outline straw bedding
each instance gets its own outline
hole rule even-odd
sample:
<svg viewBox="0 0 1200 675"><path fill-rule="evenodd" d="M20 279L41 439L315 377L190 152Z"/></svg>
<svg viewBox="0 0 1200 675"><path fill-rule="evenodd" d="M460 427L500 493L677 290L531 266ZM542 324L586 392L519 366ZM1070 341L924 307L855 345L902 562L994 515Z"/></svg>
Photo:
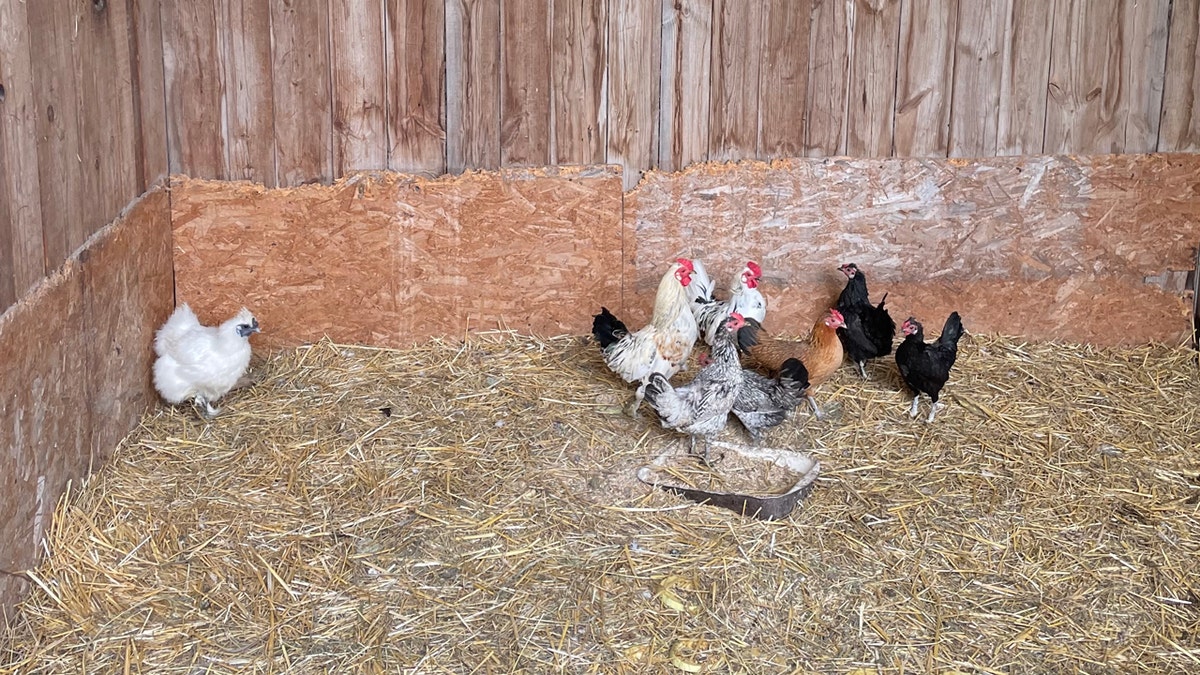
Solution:
<svg viewBox="0 0 1200 675"><path fill-rule="evenodd" d="M933 425L909 419L892 362L874 363L865 382L848 366L821 390L831 419L816 422L804 409L767 436L769 446L809 449L824 466L815 491L788 519L765 523L689 502L638 483L632 474L677 437L659 427L648 408L639 421L621 414L632 392L604 370L595 346L579 338L535 339L498 332L398 351L320 343L255 364L256 386L233 394L212 424L184 408L151 413L101 472L63 498L55 515L44 565L25 573L35 584L4 644L1 669L25 673L442 672L1132 672L1200 672L1200 393L1191 351L1162 347L1108 350L977 336L965 337L944 410ZM743 436L733 421L726 438Z"/></svg>

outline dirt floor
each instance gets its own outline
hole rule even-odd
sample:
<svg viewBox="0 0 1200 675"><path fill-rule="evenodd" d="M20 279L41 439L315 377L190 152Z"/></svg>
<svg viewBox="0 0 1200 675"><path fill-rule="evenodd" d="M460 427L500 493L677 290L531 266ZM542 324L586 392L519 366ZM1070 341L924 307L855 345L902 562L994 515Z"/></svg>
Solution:
<svg viewBox="0 0 1200 675"><path fill-rule="evenodd" d="M34 586L0 652L0 672L224 673L247 672L663 672L820 673L981 672L1183 673L1200 671L1200 391L1193 351L1159 346L1116 350L968 335L935 424L911 419L891 360L874 363L865 382L849 365L818 393L832 415L818 422L805 409L766 436L768 445L810 452L823 466L814 491L788 518L768 523L688 501L637 482L634 472L678 440L646 408L636 421L622 412L633 391L604 369L595 345L577 336L542 340L498 332L398 351L320 343L255 363L256 386L230 395L211 424L186 408L159 410L125 441L108 467L64 497L51 528L44 565L25 573ZM733 421L724 438L745 437Z"/></svg>

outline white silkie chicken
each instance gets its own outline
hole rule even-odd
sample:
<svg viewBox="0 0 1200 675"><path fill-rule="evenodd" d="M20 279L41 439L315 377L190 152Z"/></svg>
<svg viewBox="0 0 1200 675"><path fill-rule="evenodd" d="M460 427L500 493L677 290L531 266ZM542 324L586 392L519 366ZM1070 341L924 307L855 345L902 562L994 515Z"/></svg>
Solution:
<svg viewBox="0 0 1200 675"><path fill-rule="evenodd" d="M211 404L231 390L248 368L251 356L250 335L260 331L258 322L248 309L243 308L237 315L216 327L203 326L186 303L179 306L157 332L153 348L158 356L153 366L154 386L165 401L176 404L192 399L204 408L205 416L210 418L221 412Z"/></svg>

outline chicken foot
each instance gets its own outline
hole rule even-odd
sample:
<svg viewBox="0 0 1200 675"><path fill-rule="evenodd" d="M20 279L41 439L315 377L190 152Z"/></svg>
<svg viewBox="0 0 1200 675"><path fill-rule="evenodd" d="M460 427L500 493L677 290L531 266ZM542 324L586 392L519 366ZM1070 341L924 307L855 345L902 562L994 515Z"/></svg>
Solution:
<svg viewBox="0 0 1200 675"><path fill-rule="evenodd" d="M645 395L645 391L647 384L646 382L642 382L636 390L634 400L625 411L633 419L640 419L639 409Z"/></svg>
<svg viewBox="0 0 1200 675"><path fill-rule="evenodd" d="M193 399L196 404L204 406L204 410L201 412L201 416L206 419L213 419L220 413L220 409L213 407L211 403L203 397L198 396Z"/></svg>
<svg viewBox="0 0 1200 675"><path fill-rule="evenodd" d="M931 410L926 420L927 423L933 423L936 412L945 405L939 402L933 402L931 406Z"/></svg>
<svg viewBox="0 0 1200 675"><path fill-rule="evenodd" d="M825 415L817 403L814 397L811 394L806 396L806 398L812 409L815 417L819 420L825 420Z"/></svg>
<svg viewBox="0 0 1200 675"><path fill-rule="evenodd" d="M931 409L926 421L928 424L933 422L937 411L945 406L945 404L931 400ZM918 414L918 407L920 396L918 395L914 397L909 413L910 418L916 418Z"/></svg>

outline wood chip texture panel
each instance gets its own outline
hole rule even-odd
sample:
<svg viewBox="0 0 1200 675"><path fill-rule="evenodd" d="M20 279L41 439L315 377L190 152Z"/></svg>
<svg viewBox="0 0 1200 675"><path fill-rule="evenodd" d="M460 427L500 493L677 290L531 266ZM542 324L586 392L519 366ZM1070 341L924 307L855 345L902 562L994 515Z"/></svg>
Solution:
<svg viewBox="0 0 1200 675"><path fill-rule="evenodd" d="M80 251L0 317L0 570L13 572L30 568L36 561L51 513L69 481L78 480L103 462L156 399L150 379L153 333L171 311L173 296L168 197L164 189L156 188L133 204L120 219L94 234ZM29 587L23 577L0 573L0 615Z"/></svg>
<svg viewBox="0 0 1200 675"><path fill-rule="evenodd" d="M328 336L338 341L395 346L411 344L435 336L502 327L540 334L583 333L591 323L586 309L603 303L621 309L622 270L621 175L614 166L473 173L433 180L386 174L360 174L332 185L283 189L176 178L172 186L177 300L189 302L206 323L222 321L243 305L254 311L264 329L255 346L291 345Z"/></svg>

